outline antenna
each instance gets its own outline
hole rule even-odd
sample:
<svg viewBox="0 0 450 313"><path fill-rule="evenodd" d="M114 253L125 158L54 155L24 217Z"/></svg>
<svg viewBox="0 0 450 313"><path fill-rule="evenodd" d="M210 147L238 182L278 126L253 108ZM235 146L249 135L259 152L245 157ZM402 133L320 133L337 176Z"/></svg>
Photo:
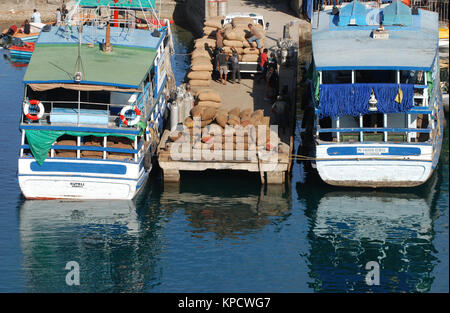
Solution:
<svg viewBox="0 0 450 313"><path fill-rule="evenodd" d="M81 54L81 39L83 28L81 24L79 27L78 25L78 55L74 68L74 81L79 83L82 80L85 73L84 68L82 61Z"/></svg>

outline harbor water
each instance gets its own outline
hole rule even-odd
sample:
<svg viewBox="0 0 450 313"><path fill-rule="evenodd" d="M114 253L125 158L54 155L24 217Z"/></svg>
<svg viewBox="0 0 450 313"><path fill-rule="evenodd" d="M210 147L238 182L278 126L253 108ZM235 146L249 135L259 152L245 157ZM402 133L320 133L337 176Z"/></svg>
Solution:
<svg viewBox="0 0 450 313"><path fill-rule="evenodd" d="M438 168L427 183L417 188L375 189L340 188L327 185L305 163L293 163L292 176L286 186L262 187L257 174L217 172L182 174L181 184L163 184L157 171L135 201L27 201L21 195L16 176L20 139L19 124L23 91L22 79L26 69L24 64L11 62L7 51L0 49L0 132L1 136L0 147L0 292L449 292L449 178L448 115L443 148ZM192 35L179 27L174 28L176 54L173 59L176 81L182 81L189 63L187 53L192 46ZM80 269L80 285L66 285L66 263L76 261ZM367 285L367 262L377 262L380 267L380 285ZM295 147L300 144L298 120Z"/></svg>

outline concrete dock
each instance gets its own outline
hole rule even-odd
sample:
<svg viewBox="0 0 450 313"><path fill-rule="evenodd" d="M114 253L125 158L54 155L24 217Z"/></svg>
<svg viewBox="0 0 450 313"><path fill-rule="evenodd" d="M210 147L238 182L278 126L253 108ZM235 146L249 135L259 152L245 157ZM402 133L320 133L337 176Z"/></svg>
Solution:
<svg viewBox="0 0 450 313"><path fill-rule="evenodd" d="M297 100L298 75L299 71L298 55L294 55L288 65L279 65L280 91L287 85L290 102L289 122L284 129L278 128L278 145L277 154L270 158L261 160L257 151L242 151L247 157L243 160L232 159L210 160L203 158L200 150L192 149L189 159L175 160L171 157L169 146L169 130L164 133L158 147L158 163L163 170L165 182L178 182L180 178L180 171L202 171L210 169L221 170L243 170L251 172L259 172L262 183L275 184L281 184L285 182L286 176L290 171L293 146ZM252 4L247 1L235 0L229 0L227 14L236 13L253 13L264 16L264 21L270 25L266 33L266 49L276 49L278 40L283 37L283 29L286 24L290 25L289 30L290 38L298 48L299 39L310 27L308 23L294 16L288 4L264 4L258 3ZM249 74L242 74L241 84L228 82L224 86L220 82L212 81L210 88L219 93L222 99L222 108L229 110L238 107L242 110L249 108L254 110L263 109L265 116L272 116L272 103L265 100L265 81L259 75ZM224 155L231 151L223 150ZM235 150L235 154L240 152Z"/></svg>

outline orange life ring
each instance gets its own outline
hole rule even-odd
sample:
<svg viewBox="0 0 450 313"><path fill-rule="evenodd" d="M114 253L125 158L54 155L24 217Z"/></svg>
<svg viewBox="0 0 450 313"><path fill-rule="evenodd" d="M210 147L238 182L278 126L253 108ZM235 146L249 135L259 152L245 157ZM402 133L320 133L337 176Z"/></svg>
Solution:
<svg viewBox="0 0 450 313"><path fill-rule="evenodd" d="M141 113L138 107L133 107L129 105L123 107L120 113L120 119L123 124L132 126L137 124L139 122ZM125 118L125 113L130 110L133 110L136 114L136 116L133 120L129 121Z"/></svg>
<svg viewBox="0 0 450 313"><path fill-rule="evenodd" d="M24 104L23 112L26 117L30 120L36 121L42 118L45 112L45 109L42 103L38 100L32 100L28 101L25 101ZM30 113L29 110L29 106L31 105L36 106L39 108L39 112L35 115Z"/></svg>

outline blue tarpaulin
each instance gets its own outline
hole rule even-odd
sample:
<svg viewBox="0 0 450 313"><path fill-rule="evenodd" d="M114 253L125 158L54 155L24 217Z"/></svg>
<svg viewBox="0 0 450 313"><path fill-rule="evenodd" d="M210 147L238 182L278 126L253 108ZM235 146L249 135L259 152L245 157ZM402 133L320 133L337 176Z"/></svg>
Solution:
<svg viewBox="0 0 450 313"><path fill-rule="evenodd" d="M334 119L343 116L356 116L370 113L369 108L369 100L373 89L377 102L378 113L404 113L408 111L414 106L413 97L414 88L412 84L323 84L320 85L319 98L320 100L318 110L319 118L330 117ZM401 101L397 103L399 92L399 86L401 91Z"/></svg>
<svg viewBox="0 0 450 313"><path fill-rule="evenodd" d="M357 0L355 0L350 3L344 6L340 11L339 15L339 19L338 26L346 26L351 24L360 25L367 25L366 19L368 8Z"/></svg>
<svg viewBox="0 0 450 313"><path fill-rule="evenodd" d="M383 19L383 25L400 25L409 26L413 23L411 12L411 8L406 5L398 0L394 0L391 4L384 8L383 13L384 18Z"/></svg>

